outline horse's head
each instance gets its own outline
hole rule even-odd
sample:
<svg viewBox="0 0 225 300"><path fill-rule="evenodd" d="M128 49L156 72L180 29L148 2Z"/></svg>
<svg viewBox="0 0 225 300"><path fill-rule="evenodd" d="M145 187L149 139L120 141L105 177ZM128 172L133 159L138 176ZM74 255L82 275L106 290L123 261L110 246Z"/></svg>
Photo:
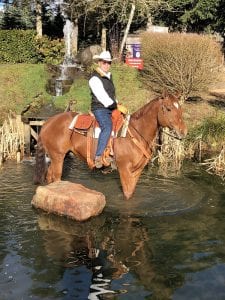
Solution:
<svg viewBox="0 0 225 300"><path fill-rule="evenodd" d="M179 97L174 95L169 94L165 94L159 101L158 121L161 127L167 127L175 132L176 136L180 139L184 138L186 136L187 132L187 128L183 120L181 107L178 101Z"/></svg>

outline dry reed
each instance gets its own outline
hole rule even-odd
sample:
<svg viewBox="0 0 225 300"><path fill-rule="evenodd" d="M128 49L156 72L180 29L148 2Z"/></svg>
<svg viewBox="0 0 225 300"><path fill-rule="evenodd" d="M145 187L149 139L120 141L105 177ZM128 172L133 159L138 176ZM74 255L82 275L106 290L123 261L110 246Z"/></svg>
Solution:
<svg viewBox="0 0 225 300"><path fill-rule="evenodd" d="M183 161L185 157L184 142L174 137L170 132L168 128L164 128L161 133L161 138L160 136L161 144L157 154L157 158L159 167L159 172L163 174L164 176L168 176L170 174L176 174L180 171L182 164Z"/></svg>
<svg viewBox="0 0 225 300"><path fill-rule="evenodd" d="M18 151L19 151L23 152L24 142L24 135L23 124L20 119L19 116L14 117L12 114L9 114L7 120L5 120L1 128L0 129L0 164L4 161L8 159L16 159L16 158Z"/></svg>
<svg viewBox="0 0 225 300"><path fill-rule="evenodd" d="M205 160L202 164L202 165L206 165L208 168L207 167L207 172L211 174L215 174L219 176L224 180L225 178L225 146L222 146L222 149L219 155L213 158Z"/></svg>

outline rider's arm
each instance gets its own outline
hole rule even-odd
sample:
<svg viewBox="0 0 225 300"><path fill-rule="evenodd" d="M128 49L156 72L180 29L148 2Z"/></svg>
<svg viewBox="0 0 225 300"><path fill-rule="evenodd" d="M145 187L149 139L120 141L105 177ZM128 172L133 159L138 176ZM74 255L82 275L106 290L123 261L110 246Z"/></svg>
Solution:
<svg viewBox="0 0 225 300"><path fill-rule="evenodd" d="M93 93L102 104L107 108L113 104L114 103L113 99L110 98L108 94L105 90L103 85L101 81L97 76L93 76L89 81L89 85Z"/></svg>

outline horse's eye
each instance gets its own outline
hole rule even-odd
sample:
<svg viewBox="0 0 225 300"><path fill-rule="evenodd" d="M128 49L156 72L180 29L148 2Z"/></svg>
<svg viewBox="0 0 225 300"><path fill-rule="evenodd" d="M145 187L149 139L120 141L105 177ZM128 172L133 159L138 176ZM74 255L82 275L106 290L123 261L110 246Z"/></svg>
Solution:
<svg viewBox="0 0 225 300"><path fill-rule="evenodd" d="M166 107L167 111L171 111L171 108L170 107Z"/></svg>

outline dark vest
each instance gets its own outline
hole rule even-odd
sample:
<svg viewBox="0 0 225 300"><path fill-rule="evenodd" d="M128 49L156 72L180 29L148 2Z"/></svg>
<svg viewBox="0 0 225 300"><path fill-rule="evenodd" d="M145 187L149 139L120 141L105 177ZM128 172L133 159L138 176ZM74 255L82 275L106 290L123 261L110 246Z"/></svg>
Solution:
<svg viewBox="0 0 225 300"><path fill-rule="evenodd" d="M107 93L112 100L114 100L115 103L115 88L112 79L112 75L109 80L109 78L103 75L102 76L96 71L94 71L91 77L96 76L102 81L103 85L104 88ZM100 102L99 101L93 93L91 90L91 95L92 99L91 104L91 111L93 111L100 108L104 108L104 105Z"/></svg>

